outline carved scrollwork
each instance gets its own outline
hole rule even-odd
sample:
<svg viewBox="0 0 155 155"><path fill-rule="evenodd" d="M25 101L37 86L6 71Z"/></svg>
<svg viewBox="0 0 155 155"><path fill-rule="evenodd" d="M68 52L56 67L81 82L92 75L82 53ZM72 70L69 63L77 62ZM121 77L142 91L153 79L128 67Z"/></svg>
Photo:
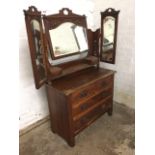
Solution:
<svg viewBox="0 0 155 155"><path fill-rule="evenodd" d="M113 16L117 16L117 15L120 11L119 10L117 11L113 8L109 8L107 9L103 12L101 12L102 17L103 16L108 16L106 15Z"/></svg>
<svg viewBox="0 0 155 155"><path fill-rule="evenodd" d="M65 22L71 22L77 25L81 26L86 27L86 18L84 14L83 16L72 13L72 10L71 10L67 8L62 8L64 9L59 10L59 14L47 15L48 16L44 15L43 18L45 25L47 24L49 29L55 28L61 24Z"/></svg>
<svg viewBox="0 0 155 155"><path fill-rule="evenodd" d="M48 23L49 27L49 29L53 29L57 27L63 23L67 22L71 22L77 25L81 26L85 26L83 20L73 19L75 20L68 18L64 19L66 18L64 18L60 20L55 19L51 20L53 21Z"/></svg>
<svg viewBox="0 0 155 155"><path fill-rule="evenodd" d="M38 12L37 8L34 6L30 6L28 10L31 12Z"/></svg>
<svg viewBox="0 0 155 155"><path fill-rule="evenodd" d="M73 11L68 8L64 8L60 10L59 9L59 14L66 15L72 15L73 13L71 12Z"/></svg>
<svg viewBox="0 0 155 155"><path fill-rule="evenodd" d="M34 6L31 6L27 9L29 10L24 10L25 15L33 15L31 16L35 15L33 16L39 15L40 16L41 15L41 11L37 11L39 10Z"/></svg>
<svg viewBox="0 0 155 155"><path fill-rule="evenodd" d="M112 8L108 8L108 10L107 8L105 12L116 12L116 10Z"/></svg>

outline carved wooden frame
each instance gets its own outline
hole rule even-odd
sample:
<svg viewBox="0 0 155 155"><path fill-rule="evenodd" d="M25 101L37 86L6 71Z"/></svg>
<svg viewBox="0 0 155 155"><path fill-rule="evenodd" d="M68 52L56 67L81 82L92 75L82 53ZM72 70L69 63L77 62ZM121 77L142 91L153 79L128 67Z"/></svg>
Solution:
<svg viewBox="0 0 155 155"><path fill-rule="evenodd" d="M24 10L26 26L27 30L28 39L30 52L32 65L33 70L33 74L35 81L35 85L36 89L38 89L45 83L47 79L46 80L46 76L41 80L39 77L40 77L40 74L38 70L37 69L37 65L35 60L36 56L36 52L35 45L32 32L31 21L34 20L38 21L38 22L40 26L40 33L42 52L42 59L45 72L46 75L46 67L45 69L46 66L44 52L44 41L43 30L41 16L41 12L37 10L37 8L33 6L31 6L27 9L29 10Z"/></svg>
<svg viewBox="0 0 155 155"><path fill-rule="evenodd" d="M107 9L103 12L101 12L101 35L100 50L100 61L108 63L115 64L116 50L117 36L118 20L118 16L120 11L118 10L117 12L116 10L112 8L109 8ZM113 51L113 57L112 61L109 61L103 60L102 55L103 38L104 30L103 26L104 22L103 24L104 19L108 16L112 16L111 17L115 18L115 27L114 42L114 47L112 53Z"/></svg>
<svg viewBox="0 0 155 155"><path fill-rule="evenodd" d="M65 22L71 22L79 26L81 26L87 29L86 17L84 14L83 16L76 14L72 13L72 10L71 10L67 8L62 8L63 9L59 10L59 13L58 14L48 15L44 15L43 18L45 30L45 36L47 39L47 43L49 46L51 55L53 60L61 58L66 57L73 55L80 54L80 52L77 52L64 55L55 57L54 54L53 50L52 43L49 33L49 30L57 27L61 24ZM67 14L63 13L66 11L69 13ZM88 45L88 50L90 49L89 46L89 42ZM87 35L88 37L88 34ZM89 54L89 51L88 52Z"/></svg>

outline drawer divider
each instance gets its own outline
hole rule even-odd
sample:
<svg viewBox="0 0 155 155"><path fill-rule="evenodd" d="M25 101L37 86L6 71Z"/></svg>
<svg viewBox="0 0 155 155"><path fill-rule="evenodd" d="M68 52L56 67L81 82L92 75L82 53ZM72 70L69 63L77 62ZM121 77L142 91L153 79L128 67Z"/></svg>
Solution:
<svg viewBox="0 0 155 155"><path fill-rule="evenodd" d="M94 97L107 90L110 88L112 88L112 86L110 85L104 89L102 89L99 91L93 94L89 97L85 99L84 99L80 102L76 104L74 104L72 105L74 110L76 108L78 107L84 103L85 102Z"/></svg>
<svg viewBox="0 0 155 155"><path fill-rule="evenodd" d="M104 102L110 98L112 98L112 96L109 96L105 98L99 101L99 102L92 106L88 109L81 113L73 117L73 121L77 121L78 120L85 115L97 107L98 107L104 103L102 102Z"/></svg>

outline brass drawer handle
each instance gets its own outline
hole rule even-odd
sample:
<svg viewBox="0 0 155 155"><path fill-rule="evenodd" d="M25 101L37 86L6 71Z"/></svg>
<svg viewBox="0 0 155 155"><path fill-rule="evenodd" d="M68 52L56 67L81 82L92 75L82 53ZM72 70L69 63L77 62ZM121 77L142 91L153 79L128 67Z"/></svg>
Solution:
<svg viewBox="0 0 155 155"><path fill-rule="evenodd" d="M88 94L88 93L84 91L80 93L80 98L86 97Z"/></svg>

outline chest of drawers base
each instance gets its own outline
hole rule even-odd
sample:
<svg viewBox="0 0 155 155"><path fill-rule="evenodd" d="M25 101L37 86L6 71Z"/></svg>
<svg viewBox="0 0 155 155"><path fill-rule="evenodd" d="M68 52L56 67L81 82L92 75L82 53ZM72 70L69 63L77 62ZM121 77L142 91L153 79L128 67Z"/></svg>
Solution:
<svg viewBox="0 0 155 155"><path fill-rule="evenodd" d="M70 77L64 80L70 80L70 83L74 82L70 87L66 84L65 86L63 79L58 79L51 84L53 85L46 85L47 94L50 114L51 122L51 127L53 132L56 133L64 139L65 139L70 146L75 146L75 136L91 124L106 112L110 115L112 115L113 105L113 94L114 76L114 72L112 71L102 69L100 70L93 70L88 73L87 71L80 76L76 75L77 80L77 84L75 84L76 80ZM78 81L82 78L80 82Z"/></svg>

